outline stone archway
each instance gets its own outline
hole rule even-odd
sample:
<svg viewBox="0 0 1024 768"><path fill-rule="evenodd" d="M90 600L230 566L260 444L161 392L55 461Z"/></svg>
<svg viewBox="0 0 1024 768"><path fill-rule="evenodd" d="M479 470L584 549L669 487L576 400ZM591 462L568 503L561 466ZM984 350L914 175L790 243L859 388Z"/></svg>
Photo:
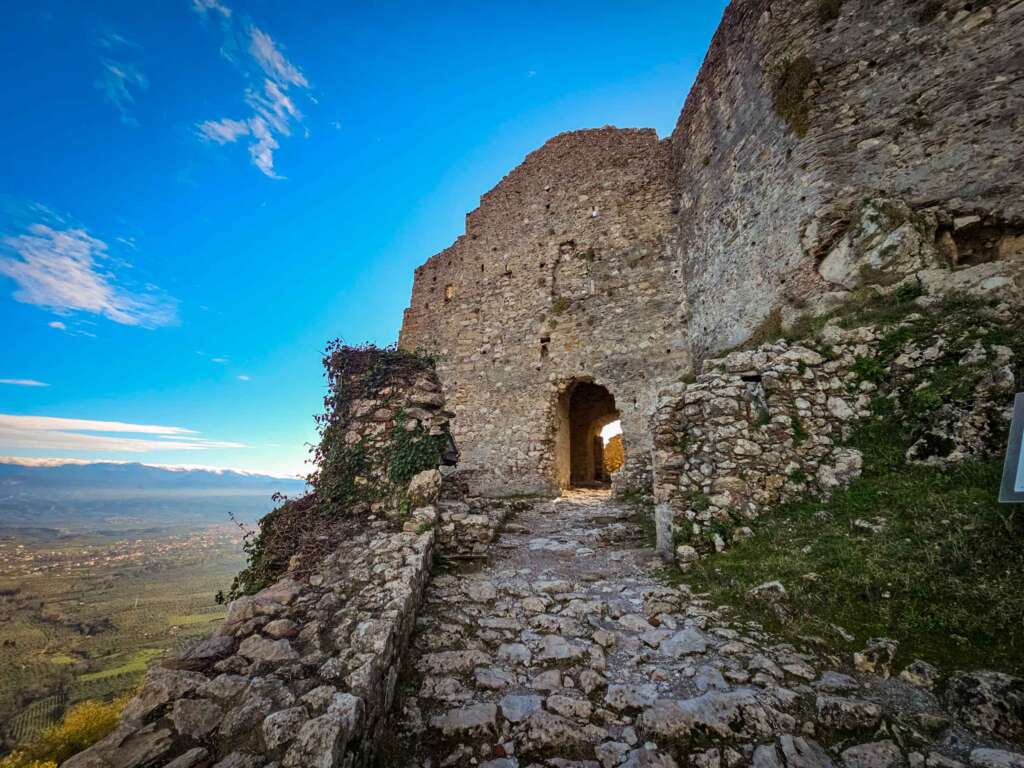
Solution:
<svg viewBox="0 0 1024 768"><path fill-rule="evenodd" d="M556 444L556 464L559 487L564 488L608 485L610 479L605 468L603 449L602 429L620 418L614 397L606 388L591 381L582 379L571 382L559 398Z"/></svg>

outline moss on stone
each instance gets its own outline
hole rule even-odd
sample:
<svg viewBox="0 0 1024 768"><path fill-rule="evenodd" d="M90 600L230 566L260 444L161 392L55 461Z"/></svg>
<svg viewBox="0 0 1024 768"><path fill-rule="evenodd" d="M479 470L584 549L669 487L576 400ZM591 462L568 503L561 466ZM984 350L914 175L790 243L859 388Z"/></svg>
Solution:
<svg viewBox="0 0 1024 768"><path fill-rule="evenodd" d="M805 135L810 125L810 100L807 93L807 89L814 77L815 71L814 62L805 55L792 60L784 61L775 82L773 97L773 108L799 137Z"/></svg>

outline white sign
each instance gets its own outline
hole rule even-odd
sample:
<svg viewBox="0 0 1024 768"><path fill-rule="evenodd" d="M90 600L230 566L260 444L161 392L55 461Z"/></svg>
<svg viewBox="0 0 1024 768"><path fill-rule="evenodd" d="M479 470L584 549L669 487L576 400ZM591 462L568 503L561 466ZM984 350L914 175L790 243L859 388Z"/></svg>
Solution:
<svg viewBox="0 0 1024 768"><path fill-rule="evenodd" d="M1015 398L1014 407L999 499L1002 503L1024 502L1024 393L1018 393Z"/></svg>

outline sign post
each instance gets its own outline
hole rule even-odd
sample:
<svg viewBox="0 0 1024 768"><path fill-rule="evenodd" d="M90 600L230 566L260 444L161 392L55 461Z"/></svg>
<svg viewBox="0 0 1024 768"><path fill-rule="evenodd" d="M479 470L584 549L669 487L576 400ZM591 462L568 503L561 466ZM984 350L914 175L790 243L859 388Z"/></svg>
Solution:
<svg viewBox="0 0 1024 768"><path fill-rule="evenodd" d="M999 498L1000 503L1024 503L1024 393L1018 393L1015 397L1014 406Z"/></svg>

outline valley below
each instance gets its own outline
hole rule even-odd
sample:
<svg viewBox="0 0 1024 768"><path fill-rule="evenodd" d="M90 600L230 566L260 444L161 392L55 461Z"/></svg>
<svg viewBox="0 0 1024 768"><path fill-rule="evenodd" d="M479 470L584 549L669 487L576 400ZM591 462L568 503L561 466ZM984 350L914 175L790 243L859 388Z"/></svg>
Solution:
<svg viewBox="0 0 1024 768"><path fill-rule="evenodd" d="M193 530L176 528L68 533L46 528L0 530L0 721L6 746L11 747L57 721L69 706L85 699L109 699L136 686L149 664L191 637L210 632L211 625L223 617L224 608L215 601L216 592L227 587L243 563L241 528L229 522Z"/></svg>
<svg viewBox="0 0 1024 768"><path fill-rule="evenodd" d="M272 506L274 491L293 493L305 486L301 481L225 472L177 471L135 464L97 464L35 467L0 463L0 753L13 748L58 722L71 706L84 701L109 701L136 688L148 667L195 636L208 634L226 611L216 600L244 564L243 537Z"/></svg>

